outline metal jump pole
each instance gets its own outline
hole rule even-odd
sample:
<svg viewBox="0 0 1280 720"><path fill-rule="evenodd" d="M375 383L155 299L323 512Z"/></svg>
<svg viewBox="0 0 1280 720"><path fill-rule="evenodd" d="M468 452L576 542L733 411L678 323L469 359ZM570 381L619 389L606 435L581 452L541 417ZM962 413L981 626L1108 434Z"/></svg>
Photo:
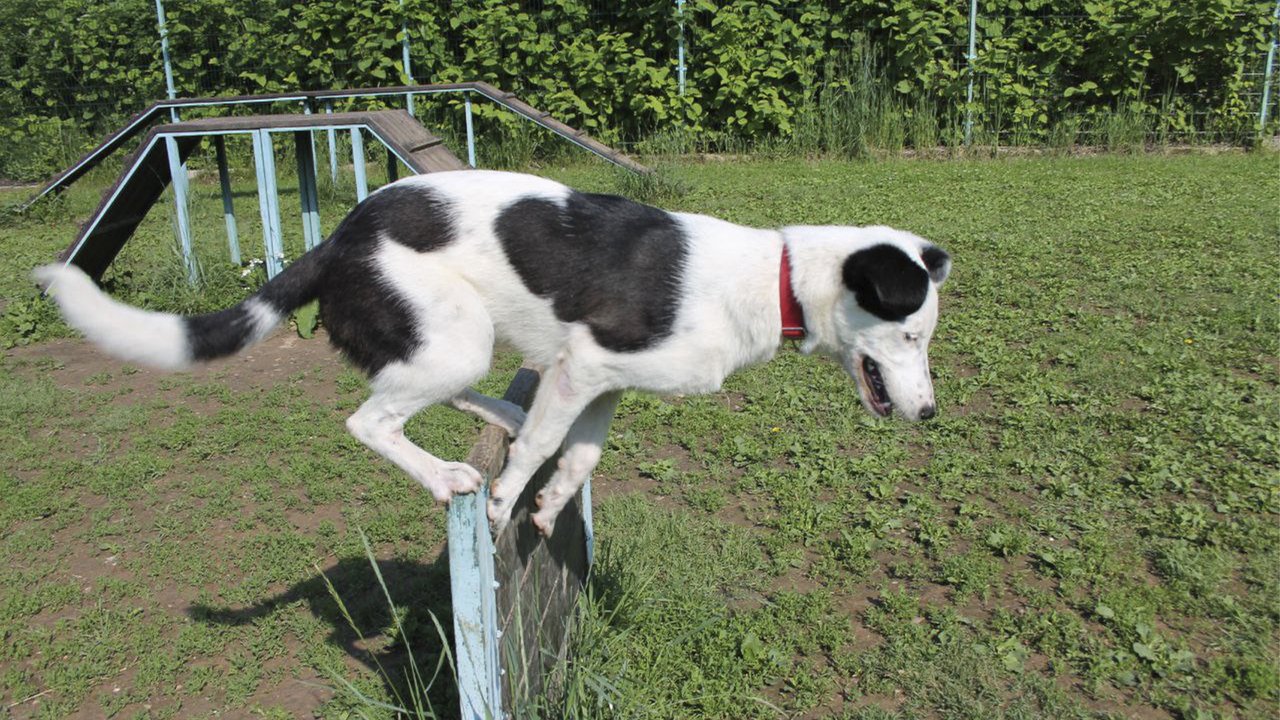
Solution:
<svg viewBox="0 0 1280 720"><path fill-rule="evenodd" d="M1280 40L1280 0L1278 0L1273 14L1272 33L1272 41L1270 45L1265 68L1262 101L1259 116L1259 132L1265 132L1268 115L1275 59L1277 51L1277 45Z"/></svg>
<svg viewBox="0 0 1280 720"><path fill-rule="evenodd" d="M971 0L969 23L969 43L967 59L968 83L966 106L965 135L965 144L970 145L972 140L974 77L974 64L976 60L976 30L977 0Z"/></svg>

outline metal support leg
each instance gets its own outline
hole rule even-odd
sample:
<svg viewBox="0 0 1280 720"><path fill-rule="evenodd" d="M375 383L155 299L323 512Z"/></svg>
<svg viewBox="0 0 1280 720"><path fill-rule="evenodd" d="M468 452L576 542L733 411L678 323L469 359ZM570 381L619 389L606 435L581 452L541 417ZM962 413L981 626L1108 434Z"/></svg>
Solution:
<svg viewBox="0 0 1280 720"><path fill-rule="evenodd" d="M254 144L255 168L257 174L260 211L263 229L266 267L269 279L273 277L282 270L284 257L278 197L272 140L268 131L256 129L253 133Z"/></svg>
<svg viewBox="0 0 1280 720"><path fill-rule="evenodd" d="M182 162L176 140L171 137L165 137L168 160L175 205L178 236L189 282L194 285L197 280L197 267L193 252L190 222L188 212L188 190L186 174L186 166Z"/></svg>
<svg viewBox="0 0 1280 720"><path fill-rule="evenodd" d="M1265 132L1267 123L1276 53L1278 44L1280 44L1280 37L1276 37L1271 41L1264 72L1264 85L1259 116L1259 132ZM1280 0L1277 0L1272 23L1273 30L1280 21Z"/></svg>
<svg viewBox="0 0 1280 720"><path fill-rule="evenodd" d="M366 173L364 147L360 128L351 128L352 153L356 187L357 201L363 201L368 195L368 186Z"/></svg>
<svg viewBox="0 0 1280 720"><path fill-rule="evenodd" d="M495 552L486 512L488 493L486 488L478 492L453 498L448 509L448 543L455 637L457 641L455 655L461 715L466 720L481 720L501 717L501 668L499 660L499 639L495 632L498 627L493 556Z"/></svg>
<svg viewBox="0 0 1280 720"><path fill-rule="evenodd" d="M294 135L296 149L297 171L305 247L309 251L321 242L320 221L318 211L318 195L316 183L316 170L311 139L312 131L297 131Z"/></svg>
<svg viewBox="0 0 1280 720"><path fill-rule="evenodd" d="M230 258L232 263L238 265L242 263L238 239L238 229L234 211L232 191L225 147L224 136L218 135L214 139L226 228Z"/></svg>
<svg viewBox="0 0 1280 720"><path fill-rule="evenodd" d="M469 94L464 97L465 120L467 143L468 163L470 167L476 168L475 143L470 95Z"/></svg>
<svg viewBox="0 0 1280 720"><path fill-rule="evenodd" d="M326 130L328 143L328 153L331 177L331 181L336 183L337 179L337 164L336 135L333 127ZM325 102L325 114L333 114L333 106L332 102Z"/></svg>
<svg viewBox="0 0 1280 720"><path fill-rule="evenodd" d="M591 477L588 477L581 490L580 499L586 549L587 565L589 569L594 563L594 538Z"/></svg>
<svg viewBox="0 0 1280 720"><path fill-rule="evenodd" d="M387 153L387 179L388 184L394 183L398 178L399 165L398 160L394 153L388 148Z"/></svg>

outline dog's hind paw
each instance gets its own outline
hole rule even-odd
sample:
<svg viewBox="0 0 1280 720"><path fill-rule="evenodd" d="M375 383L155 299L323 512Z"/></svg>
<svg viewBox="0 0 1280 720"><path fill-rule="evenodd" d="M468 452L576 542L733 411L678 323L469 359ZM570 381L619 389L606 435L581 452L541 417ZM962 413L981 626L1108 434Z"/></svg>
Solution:
<svg viewBox="0 0 1280 720"><path fill-rule="evenodd" d="M558 512L553 513L542 510L532 515L531 519L533 524L541 535L545 538L550 538L553 533Z"/></svg>
<svg viewBox="0 0 1280 720"><path fill-rule="evenodd" d="M465 463L447 462L442 464L441 475L450 491L454 494L468 494L476 491L481 487L483 480L479 472L475 468Z"/></svg>
<svg viewBox="0 0 1280 720"><path fill-rule="evenodd" d="M448 504L454 495L472 493L479 489L482 483L482 478L479 472L466 463L442 462L437 465L431 474L420 480L423 487L430 492L438 503Z"/></svg>
<svg viewBox="0 0 1280 720"><path fill-rule="evenodd" d="M502 404L495 409L494 423L503 429L511 438L515 438L519 433L527 417L526 412L518 405L504 401L497 401Z"/></svg>

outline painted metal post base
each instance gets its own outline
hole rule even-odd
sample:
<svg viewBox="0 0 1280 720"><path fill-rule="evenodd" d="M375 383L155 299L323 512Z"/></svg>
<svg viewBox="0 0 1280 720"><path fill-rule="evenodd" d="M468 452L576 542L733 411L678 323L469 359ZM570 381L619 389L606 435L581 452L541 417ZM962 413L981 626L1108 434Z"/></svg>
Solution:
<svg viewBox="0 0 1280 720"><path fill-rule="evenodd" d="M494 720L527 716L524 710L539 701L555 664L565 658L576 601L585 582L592 552L588 488L562 511L552 537L545 540L538 535L530 520L537 492L555 470L557 458L550 459L536 475L518 501L506 531L495 540L491 537L486 512L487 490L454 499L449 509L448 538L458 685L463 720ZM500 472L506 457L507 438L499 428L487 426L467 459L489 481ZM506 400L527 406L537 385L537 373L521 368L506 395Z"/></svg>

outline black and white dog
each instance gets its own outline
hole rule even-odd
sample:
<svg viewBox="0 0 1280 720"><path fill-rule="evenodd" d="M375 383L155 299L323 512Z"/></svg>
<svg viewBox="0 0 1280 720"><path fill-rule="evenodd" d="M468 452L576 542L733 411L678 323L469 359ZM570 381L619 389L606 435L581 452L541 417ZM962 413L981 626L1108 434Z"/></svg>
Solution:
<svg viewBox="0 0 1280 720"><path fill-rule="evenodd" d="M491 487L488 514L496 532L506 525L514 502L538 467L563 446L559 468L541 492L534 522L543 534L551 534L556 516L596 466L619 395L629 387L660 393L714 392L731 372L772 358L784 336L804 335L802 350L826 352L838 359L854 379L865 408L881 417L896 411L911 421L936 414L926 351L937 321L938 289L951 269L948 253L912 234L884 227L795 226L776 230L751 229L701 215L668 212L614 196L580 193L541 177L485 171L457 171L410 177L376 191L354 209L326 241L287 267L253 296L223 312L187 317L146 311L114 302L73 264L37 268L35 277L55 298L68 322L110 354L142 364L174 370L237 352L264 337L294 309L317 298L331 341L370 376L372 395L346 423L354 436L408 473L442 502L480 488L481 476L467 464L442 461L406 439L402 429L409 418L431 404L446 403L502 427L514 437L506 467ZM542 372L542 380L528 415L511 404L481 395L468 387L489 372L495 340L509 343Z"/></svg>

